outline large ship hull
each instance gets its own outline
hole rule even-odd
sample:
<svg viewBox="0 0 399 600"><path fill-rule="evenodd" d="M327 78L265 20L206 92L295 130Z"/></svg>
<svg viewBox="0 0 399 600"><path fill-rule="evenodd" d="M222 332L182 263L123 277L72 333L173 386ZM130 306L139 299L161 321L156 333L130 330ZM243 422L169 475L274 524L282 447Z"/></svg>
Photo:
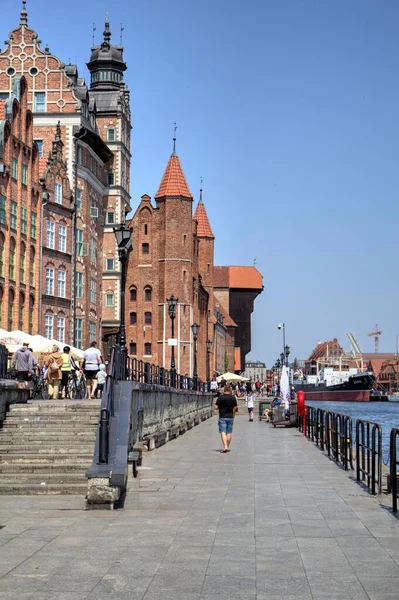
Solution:
<svg viewBox="0 0 399 600"><path fill-rule="evenodd" d="M317 390L313 389L312 391L305 391L305 401L332 401L355 402L366 402L370 401L371 394L371 390L344 390L338 391Z"/></svg>

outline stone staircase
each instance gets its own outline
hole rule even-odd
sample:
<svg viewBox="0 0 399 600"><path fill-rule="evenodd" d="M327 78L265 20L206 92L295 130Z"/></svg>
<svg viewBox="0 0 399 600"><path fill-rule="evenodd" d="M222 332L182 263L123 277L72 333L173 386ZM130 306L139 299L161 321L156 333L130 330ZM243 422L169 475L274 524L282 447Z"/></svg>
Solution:
<svg viewBox="0 0 399 600"><path fill-rule="evenodd" d="M80 401L47 400L43 401L32 401L27 404L11 405L0 433L0 495L42 495L75 494L85 496L87 489L87 481L85 474L92 462L96 432L99 416L99 401L86 400Z"/></svg>

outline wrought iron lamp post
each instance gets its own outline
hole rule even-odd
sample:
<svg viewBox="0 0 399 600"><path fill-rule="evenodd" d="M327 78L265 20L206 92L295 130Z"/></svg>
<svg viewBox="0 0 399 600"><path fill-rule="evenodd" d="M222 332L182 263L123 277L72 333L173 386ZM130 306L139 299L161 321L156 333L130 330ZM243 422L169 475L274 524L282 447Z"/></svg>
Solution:
<svg viewBox="0 0 399 600"><path fill-rule="evenodd" d="M197 360L197 341L198 337L199 325L195 323L191 325L194 343L194 356L193 375L193 379L194 389L197 390L198 384Z"/></svg>
<svg viewBox="0 0 399 600"><path fill-rule="evenodd" d="M168 299L167 299L169 315L171 319L171 334L173 340L174 338L174 321L176 314L176 310L178 302L178 298L173 295ZM176 374L175 355L174 346L172 342L171 351L171 362L170 367L171 379L171 383L172 387L176 387Z"/></svg>
<svg viewBox="0 0 399 600"><path fill-rule="evenodd" d="M206 343L207 351L207 385L208 393L210 390L210 356L212 345L212 341L208 339Z"/></svg>
<svg viewBox="0 0 399 600"><path fill-rule="evenodd" d="M276 362L277 372L277 383L279 386L280 374L280 368L282 365L282 364L279 358Z"/></svg>
<svg viewBox="0 0 399 600"><path fill-rule="evenodd" d="M285 356L283 351L280 355L281 366L282 368L285 364Z"/></svg>
<svg viewBox="0 0 399 600"><path fill-rule="evenodd" d="M290 353L290 348L287 344L284 349L285 357L285 365L288 366L288 357Z"/></svg>
<svg viewBox="0 0 399 600"><path fill-rule="evenodd" d="M121 277L120 300L120 326L117 338L117 342L122 354L122 367L123 373L121 373L123 379L126 375L127 361L126 330L125 329L125 289L126 285L127 263L129 254L132 248L132 233L131 229L127 227L125 223L122 223L118 228L114 228L114 232L117 240L119 260L121 264Z"/></svg>

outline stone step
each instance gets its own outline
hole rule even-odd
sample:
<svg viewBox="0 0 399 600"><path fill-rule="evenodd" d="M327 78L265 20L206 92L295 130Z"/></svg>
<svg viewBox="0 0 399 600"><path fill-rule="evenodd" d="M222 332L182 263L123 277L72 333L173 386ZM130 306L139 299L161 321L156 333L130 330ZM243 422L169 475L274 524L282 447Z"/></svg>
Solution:
<svg viewBox="0 0 399 600"><path fill-rule="evenodd" d="M100 406L80 407L77 408L73 407L64 407L60 406L48 407L29 407L25 404L23 408L16 408L13 404L8 412L8 415L13 416L27 416L39 414L65 415L65 417L79 414L80 415L97 415L99 412Z"/></svg>
<svg viewBox="0 0 399 600"><path fill-rule="evenodd" d="M86 442L71 444L55 445L39 443L35 444L33 443L26 444L0 445L0 456L12 454L21 454L32 455L49 454L54 453L55 455L62 454L92 454L94 449L94 443L88 445Z"/></svg>
<svg viewBox="0 0 399 600"><path fill-rule="evenodd" d="M51 453L47 453L28 455L24 452L11 454L0 458L0 469L5 465L26 465L30 466L35 465L55 465L68 463L90 465L93 458L93 450L90 452L62 453L57 454Z"/></svg>
<svg viewBox="0 0 399 600"><path fill-rule="evenodd" d="M25 430L21 429L16 432L2 432L0 435L0 445L7 444L17 445L23 443L41 444L44 442L51 444L58 442L66 443L70 442L74 444L78 442L93 442L96 436L96 431L81 432L80 430L76 432L66 431L59 431Z"/></svg>
<svg viewBox="0 0 399 600"><path fill-rule="evenodd" d="M86 421L59 421L41 419L37 420L20 420L10 423L8 420L3 423L2 431L17 431L21 429L35 429L40 428L53 429L58 431L63 430L95 430L98 424L98 420Z"/></svg>
<svg viewBox="0 0 399 600"><path fill-rule="evenodd" d="M8 464L4 463L0 463L0 475L9 474L21 474L25 475L27 473L47 473L58 472L69 473L78 472L82 473L86 471L89 465L91 464L90 459L85 458L85 459L69 461L70 460L59 461L51 463L44 463L31 459L31 462L23 463L12 463Z"/></svg>
<svg viewBox="0 0 399 600"><path fill-rule="evenodd" d="M9 410L13 412L28 411L53 410L55 409L60 410L60 409L68 411L90 410L94 410L100 406L100 401L92 401L82 400L77 402L73 401L65 401L61 400L55 401L45 400L47 401L27 403L14 404L9 407Z"/></svg>
<svg viewBox="0 0 399 600"><path fill-rule="evenodd" d="M87 483L87 479L85 474L87 469L82 467L80 471L70 472L63 472L61 471L57 472L35 473L9 473L0 475L0 485L9 484L22 483L26 485L33 484L62 484Z"/></svg>
<svg viewBox="0 0 399 600"><path fill-rule="evenodd" d="M74 483L69 485L59 484L51 484L47 485L33 484L26 485L23 483L16 483L4 484L0 483L0 495L78 495L84 497L87 490L87 482L83 482L81 483Z"/></svg>

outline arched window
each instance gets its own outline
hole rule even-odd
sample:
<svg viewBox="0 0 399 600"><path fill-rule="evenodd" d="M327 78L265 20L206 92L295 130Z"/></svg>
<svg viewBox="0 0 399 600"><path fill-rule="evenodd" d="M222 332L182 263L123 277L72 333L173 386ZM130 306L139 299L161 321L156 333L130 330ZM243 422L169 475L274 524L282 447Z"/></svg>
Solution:
<svg viewBox="0 0 399 600"><path fill-rule="evenodd" d="M15 295L14 290L10 288L9 292L8 309L8 330L11 331L14 329L13 322L14 324L13 317Z"/></svg>
<svg viewBox="0 0 399 600"><path fill-rule="evenodd" d="M25 242L21 242L20 255L20 281L21 283L25 283L25 263L26 247L24 243Z"/></svg>
<svg viewBox="0 0 399 600"><path fill-rule="evenodd" d="M4 326L3 325L3 294L4 294L2 285L1 287L0 285L0 327Z"/></svg>
<svg viewBox="0 0 399 600"><path fill-rule="evenodd" d="M31 295L30 294L29 301L29 332L27 333L32 334L33 332L33 317L35 304L35 300L33 296Z"/></svg>
<svg viewBox="0 0 399 600"><path fill-rule="evenodd" d="M135 302L137 299L137 290L135 286L132 286L129 291L130 293L130 300L131 302Z"/></svg>
<svg viewBox="0 0 399 600"><path fill-rule="evenodd" d="M25 296L23 292L20 292L19 298L18 315L18 328L19 330L23 330L23 322L24 312L25 300Z"/></svg>
<svg viewBox="0 0 399 600"><path fill-rule="evenodd" d="M151 325L152 323L152 313L150 312L145 312L145 325Z"/></svg>
<svg viewBox="0 0 399 600"><path fill-rule="evenodd" d="M0 233L0 276L3 277L4 277L4 253L5 237L3 233L1 231Z"/></svg>
<svg viewBox="0 0 399 600"><path fill-rule="evenodd" d="M35 271L35 250L34 246L31 246L30 251L29 273L29 285L34 288L35 283L34 279Z"/></svg>
<svg viewBox="0 0 399 600"><path fill-rule="evenodd" d="M9 279L15 281L15 254L16 244L15 240L12 236L10 239L9 264Z"/></svg>
<svg viewBox="0 0 399 600"><path fill-rule="evenodd" d="M151 301L152 299L152 288L148 286L144 290L144 295L145 301Z"/></svg>

